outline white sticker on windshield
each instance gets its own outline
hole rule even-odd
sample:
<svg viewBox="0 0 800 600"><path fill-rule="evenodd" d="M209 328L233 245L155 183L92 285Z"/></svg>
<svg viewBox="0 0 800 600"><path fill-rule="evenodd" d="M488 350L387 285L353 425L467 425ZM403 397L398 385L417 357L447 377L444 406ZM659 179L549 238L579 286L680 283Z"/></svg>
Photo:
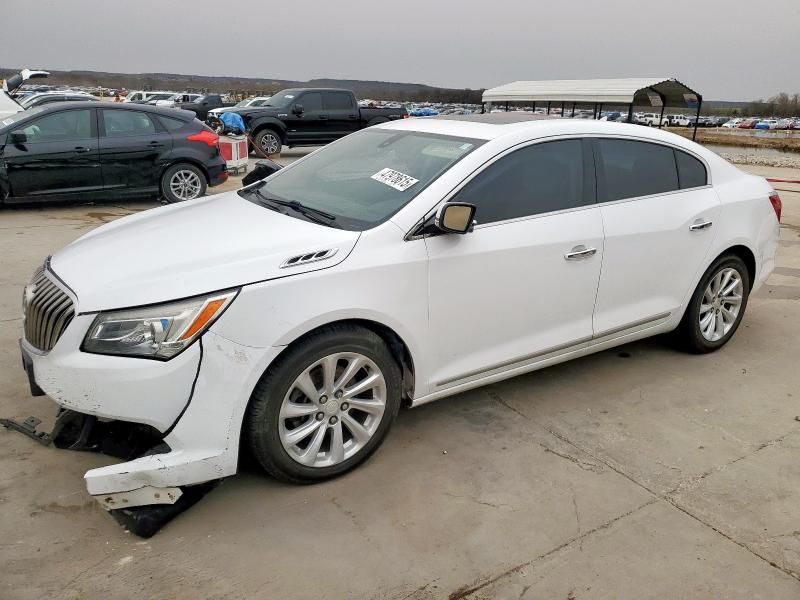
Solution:
<svg viewBox="0 0 800 600"><path fill-rule="evenodd" d="M402 192L416 184L419 180L398 171L396 171L390 168L385 168L370 177L371 178Z"/></svg>
<svg viewBox="0 0 800 600"><path fill-rule="evenodd" d="M6 126L14 122L13 119L6 119L2 121L2 123L5 127Z"/></svg>

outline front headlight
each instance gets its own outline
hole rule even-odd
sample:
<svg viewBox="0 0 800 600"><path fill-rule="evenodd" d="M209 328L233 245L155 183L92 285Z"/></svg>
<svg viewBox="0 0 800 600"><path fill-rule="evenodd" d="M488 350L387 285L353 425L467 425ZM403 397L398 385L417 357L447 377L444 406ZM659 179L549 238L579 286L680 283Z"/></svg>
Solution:
<svg viewBox="0 0 800 600"><path fill-rule="evenodd" d="M233 290L216 294L148 307L98 313L83 342L82 351L92 353L155 358L166 360L176 355L187 347L196 339L221 315L239 291Z"/></svg>

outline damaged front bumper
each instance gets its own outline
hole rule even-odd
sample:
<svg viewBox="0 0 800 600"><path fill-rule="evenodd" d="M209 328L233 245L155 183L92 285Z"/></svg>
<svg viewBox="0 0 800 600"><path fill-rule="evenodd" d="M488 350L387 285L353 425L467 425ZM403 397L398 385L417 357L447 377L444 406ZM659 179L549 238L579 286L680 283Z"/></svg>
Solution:
<svg viewBox="0 0 800 600"><path fill-rule="evenodd" d="M88 492L121 523L140 536L148 537L167 521L199 500L216 482L237 472L240 430L249 397L260 375L282 348L255 348L241 345L209 331L189 349L171 361L158 361L84 353L78 349L91 316L77 316L48 354L39 353L22 339L23 366L28 374L33 394L39 388L61 406L55 430L47 435L37 431L35 421L2 423L43 442L63 449L99 451L128 461L91 470L84 474Z"/></svg>

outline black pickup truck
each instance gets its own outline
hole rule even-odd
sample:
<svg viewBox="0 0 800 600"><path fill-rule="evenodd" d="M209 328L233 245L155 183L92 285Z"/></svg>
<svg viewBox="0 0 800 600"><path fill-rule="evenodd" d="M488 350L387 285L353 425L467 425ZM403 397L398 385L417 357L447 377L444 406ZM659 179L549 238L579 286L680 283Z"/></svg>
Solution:
<svg viewBox="0 0 800 600"><path fill-rule="evenodd" d="M223 102L223 97L219 94L210 94L202 96L191 102L186 102L176 103L173 107L193 112L199 120L204 121L208 118L209 111L216 108L229 107L234 106L236 103L228 102Z"/></svg>
<svg viewBox="0 0 800 600"><path fill-rule="evenodd" d="M227 111L238 113L243 119L247 130L263 153L270 155L280 152L282 146L306 146L326 144L358 130L377 124L408 117L405 108L360 108L353 92L349 90L328 88L299 88L283 90L273 95L267 104L257 107L244 107Z"/></svg>

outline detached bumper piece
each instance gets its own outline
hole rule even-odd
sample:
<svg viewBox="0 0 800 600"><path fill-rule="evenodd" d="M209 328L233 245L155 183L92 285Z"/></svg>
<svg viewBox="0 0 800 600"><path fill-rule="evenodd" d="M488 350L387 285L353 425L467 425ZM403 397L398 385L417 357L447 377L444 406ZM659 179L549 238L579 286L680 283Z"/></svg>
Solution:
<svg viewBox="0 0 800 600"><path fill-rule="evenodd" d="M91 451L130 461L144 456L168 453L171 449L162 439L158 431L149 426L119 421L101 421L96 417L61 408L58 413L52 432L44 432L37 429L42 420L32 416L21 422L10 419L0 419L0 425L23 434L45 446L78 451ZM98 496L94 496L116 521L136 535L145 538L151 537L176 516L192 506L221 481L217 480L197 485L165 488L145 487Z"/></svg>

